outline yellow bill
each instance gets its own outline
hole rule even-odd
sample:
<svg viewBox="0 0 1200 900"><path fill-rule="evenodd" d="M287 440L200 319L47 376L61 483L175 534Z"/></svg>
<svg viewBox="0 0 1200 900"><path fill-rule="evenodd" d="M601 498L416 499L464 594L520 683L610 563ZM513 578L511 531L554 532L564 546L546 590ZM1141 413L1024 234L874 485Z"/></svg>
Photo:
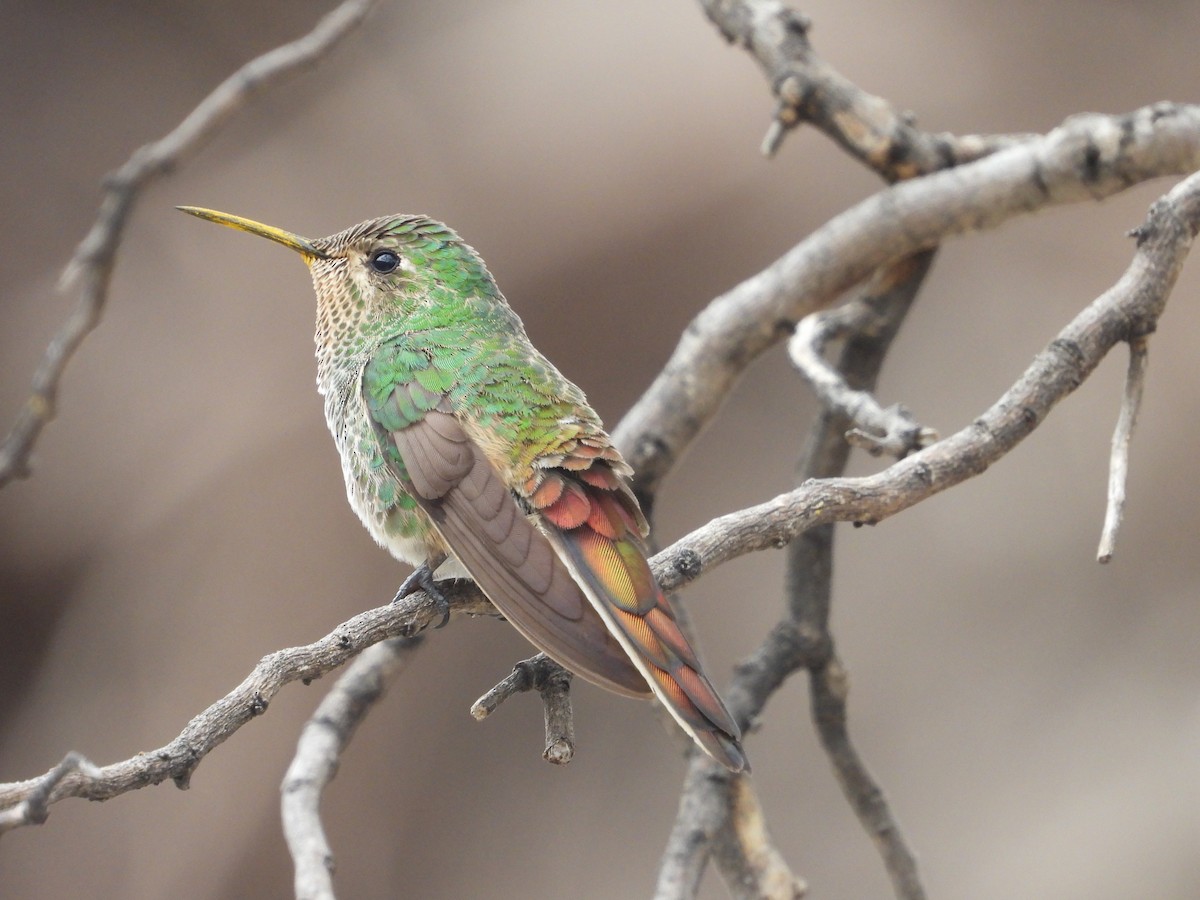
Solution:
<svg viewBox="0 0 1200 900"><path fill-rule="evenodd" d="M206 220L267 238L299 252L308 264L317 259L326 259L328 255L314 246L310 240L290 232L238 216L203 208L180 205L177 209Z"/></svg>

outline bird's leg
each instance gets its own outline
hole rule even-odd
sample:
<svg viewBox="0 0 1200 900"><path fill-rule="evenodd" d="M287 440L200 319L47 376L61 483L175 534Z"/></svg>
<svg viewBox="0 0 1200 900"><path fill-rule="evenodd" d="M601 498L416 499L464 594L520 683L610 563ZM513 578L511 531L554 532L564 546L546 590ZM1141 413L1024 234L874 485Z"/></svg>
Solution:
<svg viewBox="0 0 1200 900"><path fill-rule="evenodd" d="M434 601L437 611L442 614L442 620L434 627L439 630L448 623L450 616L450 605L448 600L436 584L433 574L445 561L447 556L443 553L421 564L404 580L392 602L397 602L421 589Z"/></svg>

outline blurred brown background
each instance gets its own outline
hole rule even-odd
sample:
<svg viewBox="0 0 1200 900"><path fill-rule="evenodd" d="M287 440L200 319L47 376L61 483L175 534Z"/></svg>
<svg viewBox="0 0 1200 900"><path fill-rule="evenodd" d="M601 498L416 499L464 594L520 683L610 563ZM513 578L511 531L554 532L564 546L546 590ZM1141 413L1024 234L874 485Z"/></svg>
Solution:
<svg viewBox="0 0 1200 900"><path fill-rule="evenodd" d="M306 273L291 253L178 215L178 203L219 207L318 237L378 213L424 212L449 221L481 251L533 337L614 424L652 378L694 312L878 185L815 132L794 133L771 163L757 153L772 101L751 59L723 42L692 1L463 3L389 3L317 69L258 99L180 171L145 195L128 228L105 319L67 372L59 417L39 444L34 477L0 494L0 781L38 775L73 748L104 764L162 745L270 651L315 639L358 611L386 600L404 575L350 513L313 384L312 298ZM1200 259L1191 261L1155 339L1119 557L1106 569L1092 561L1103 514L1108 446L1125 364L1119 352L1018 451L980 478L873 529L839 531L834 627L852 679L852 730L940 898L1200 896L1200 529L1197 335ZM540 706L526 697L479 725L466 709L528 649L504 624L478 620L438 632L360 731L324 804L343 897L636 897L650 894L682 772L677 746L646 707L582 686L576 692L579 756L562 771L541 762ZM222 78L247 59L307 30L329 4L198 0L109 4L7 0L0 8L0 424L8 428L44 346L75 300L53 290L61 266L94 217L100 179L140 144L168 131ZM960 132L1046 130L1076 111L1122 112L1159 99L1197 100L1200 5L1188 2L822 2L805 3L819 51L852 79L917 113L923 127ZM0 845L0 897L290 897L291 873L278 822L277 790L300 726L329 684L292 687L201 766L186 794L166 784L100 804L61 802L45 827L10 833ZM1071 315L1120 275L1133 249L1124 234L1171 183L1160 181L1099 205L1058 210L947 246L887 366L881 394L948 434L988 406ZM888 883L810 734L805 683L792 680L747 745L778 845L820 899L888 896ZM659 536L665 543L715 515L784 491L813 401L778 351L758 364L670 481L659 503ZM783 555L768 552L720 568L686 594L719 684L778 614ZM724 896L711 876L703 896Z"/></svg>

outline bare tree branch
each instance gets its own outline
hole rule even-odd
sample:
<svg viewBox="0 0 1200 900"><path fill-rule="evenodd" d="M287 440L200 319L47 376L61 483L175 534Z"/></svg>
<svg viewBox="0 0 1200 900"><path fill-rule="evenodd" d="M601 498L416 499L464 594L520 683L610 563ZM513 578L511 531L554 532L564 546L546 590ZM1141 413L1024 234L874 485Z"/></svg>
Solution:
<svg viewBox="0 0 1200 900"><path fill-rule="evenodd" d="M765 155L774 155L787 131L807 122L820 129L850 154L891 182L970 162L1037 136L1033 135L959 136L927 133L916 128L913 115L899 112L884 99L866 92L840 74L815 52L808 40L809 20L776 0L701 0L701 6L728 42L740 44L759 63L778 101L763 147Z"/></svg>
<svg viewBox="0 0 1200 900"><path fill-rule="evenodd" d="M702 0L703 7L729 40L741 42L765 69L780 102L764 151L773 154L786 129L808 120L890 181L924 174L1030 140L1026 136L957 139L949 135L927 135L912 128L912 117L897 114L886 101L863 92L818 58L807 43L808 22L778 2ZM829 304L837 293L878 264L875 260L819 295L804 296L805 286L789 295L786 283L789 259L800 262L795 271L819 280L820 255L803 256L820 242L819 232L764 272L715 301L695 319L662 375L617 432L639 472L639 495L651 501L660 479L712 415L746 364L787 330L789 318L756 317L758 310L784 310L788 301L807 301L811 309ZM806 642L829 650L810 657L815 724L853 807L879 845L899 897L924 897L913 860L878 790L856 755L846 733L844 684L827 629L827 578L825 595L813 609L824 610L816 619L803 612L803 595L821 591L800 591L793 603L797 633L807 635ZM804 359L806 342L823 343L824 337L812 331L793 339L801 367L816 376L818 391L828 405L823 424L836 420L838 411L854 413L866 424L865 444L900 455L933 439L899 410L882 410L869 393L855 394L820 358L816 348ZM689 778L661 872L665 883L688 884L686 896L694 895L713 834L698 821L714 828L727 803L705 780ZM789 584L821 582L821 570L828 576L833 531L824 526L806 532L789 554ZM805 469L811 477L841 474L846 446L819 422L813 440L819 455L835 443L842 460L826 472ZM1029 201L1034 208L1055 194L1044 179L1044 160L1031 159L1030 180L1040 198ZM1105 141L1085 140L1079 185L1087 184ZM1181 174L1196 168L1193 130L1191 158L1177 171ZM704 567L703 554L687 555L691 571ZM971 229L989 224L976 212L967 213ZM936 246L937 240L910 243L908 250ZM781 681L792 668L784 666L770 674ZM811 320L809 329L823 329L822 320ZM790 632L786 620L774 634ZM1040 142L1064 136L1061 129ZM705 789L709 795L697 797L690 792ZM1167 107L1150 109L1151 119ZM837 220L827 226L832 238ZM738 318L746 325L736 334Z"/></svg>
<svg viewBox="0 0 1200 900"><path fill-rule="evenodd" d="M672 545L655 558L655 572L667 589L675 589L715 565L742 553L793 542L792 553L807 557L790 568L804 578L791 578L792 615L773 629L754 656L739 667L727 696L738 721L747 727L785 678L800 665L811 670L814 720L843 788L867 830L879 846L899 897L924 898L913 859L880 791L855 752L845 728L845 683L828 631L828 577L833 521L874 523L986 469L1038 426L1056 403L1080 385L1115 344L1152 332L1200 225L1200 176L1199 172L1185 180L1152 207L1146 223L1136 231L1139 245L1133 261L1118 283L1082 311L1037 358L1017 383L970 427L869 477L809 480L794 491L756 507L716 519ZM660 868L658 897L693 897L708 856L720 838L731 800L704 760L696 758L691 763L675 825ZM835 457L813 461L830 452L836 428L818 428L803 471L845 465ZM686 566L666 564L671 560L686 561Z"/></svg>
<svg viewBox="0 0 1200 900"><path fill-rule="evenodd" d="M828 626L831 591L833 525L828 523L808 530L788 546L787 605L783 617L749 658L737 667L727 695L737 718L747 727L759 717L771 696L793 672L807 667L812 682L813 714L816 727L845 792L867 831L874 837L891 818L883 797L853 749L845 725L845 691L827 690L836 684L844 685ZM693 897L711 851L727 884L743 883L753 863L739 852L742 844L727 824L733 815L734 791L704 759L692 758L679 810L661 865L659 885L661 897ZM905 259L880 272L851 304L867 304L879 313L867 320L868 328L847 338L837 367L855 387L871 390L885 355L928 272L935 251L927 251ZM837 476L843 471L851 449L842 436L850 421L837 409L825 407L813 423L797 474L800 481ZM899 829L892 828L882 852L893 881L907 886L900 896L922 897L912 860Z"/></svg>
<svg viewBox="0 0 1200 900"><path fill-rule="evenodd" d="M111 274L126 222L141 192L154 181L173 170L208 139L250 98L301 69L313 66L364 19L377 0L347 0L322 19L308 35L253 59L219 85L168 135L135 151L128 161L104 179L105 194L94 225L76 249L60 280L63 289L81 282L80 296L75 308L49 344L34 375L31 392L0 449L0 487L30 474L30 457L43 428L54 418L60 382L66 367L83 340L97 326L106 303Z"/></svg>
<svg viewBox="0 0 1200 900"><path fill-rule="evenodd" d="M296 752L281 785L281 810L284 835L294 863L294 887L297 900L333 900L332 876L335 862L320 819L320 802L324 789L336 774L341 755L360 723L383 694L387 683L405 668L422 640L418 638L392 638L371 646L349 665L319 705L301 733Z"/></svg>
<svg viewBox="0 0 1200 900"><path fill-rule="evenodd" d="M311 681L340 666L370 646L388 638L411 637L443 617L437 602L423 592L416 592L399 602L363 612L334 629L330 634L308 645L280 650L265 656L245 679L227 695L193 718L176 738L164 746L117 763L86 771L79 769L64 774L49 791L48 804L69 797L104 800L172 778L178 788L187 789L191 775L204 757L250 720L265 713L272 698L284 685L298 680ZM456 614L495 615L495 610L469 581L447 581L438 584ZM0 785L0 812L25 801L39 791L47 776Z"/></svg>
<svg viewBox="0 0 1200 900"><path fill-rule="evenodd" d="M711 419L745 367L763 351L788 335L799 319L834 302L840 294L891 261L934 246L950 236L992 228L1016 216L1060 204L1106 197L1146 180L1167 175L1186 175L1200 168L1200 106L1162 103L1119 116L1089 114L1072 117L1052 132L971 163L892 186L829 221L769 267L712 301L690 324L666 366L614 432L616 440L635 469L639 495L651 500L659 483L691 441Z"/></svg>
<svg viewBox="0 0 1200 900"><path fill-rule="evenodd" d="M773 155L787 130L807 120L889 181L923 175L1023 143L1029 136L960 138L919 132L910 115L899 114L886 101L860 90L820 59L807 42L808 21L778 2L763 0L701 0L703 7L728 40L739 43L755 57L766 74L779 101L763 150ZM819 294L773 285L765 276L773 274L786 285L787 262L803 258L803 243L774 266L713 302L693 323L667 367L619 432L639 473L639 495L651 501L662 476L711 417L746 364L787 330L790 315L756 317L749 307L783 312L789 300L797 307L813 309L830 304L838 292L871 270L874 262ZM828 576L831 565L832 529L827 525L807 531L789 550L790 614L772 635L806 635L804 643L826 651L787 657L794 668L806 655L811 678L815 724L852 806L879 845L899 897L923 897L913 859L891 818L881 794L854 751L845 728L844 683L828 631ZM827 405L813 430L804 476L829 477L842 473L848 449L839 437L847 424L839 412L861 424L846 437L899 456L934 439L898 407L884 411L866 389L858 394L821 359L825 329L839 316L857 320L846 324L862 326L864 317L851 310L805 321L792 343L793 355ZM710 826L727 804L706 781L689 778L662 872L667 879L680 858L698 883L709 840L691 841L683 813L690 803L707 814ZM1031 182L1043 196L1034 206L1051 197L1040 162L1033 162ZM872 383L889 341L883 340L861 374ZM817 274L818 254L804 259L795 271ZM1085 150L1083 172L1100 154L1095 146ZM928 265L928 256L905 304L911 301ZM768 680L781 680L793 668L782 665ZM741 318L747 325L739 336L729 325ZM693 797L689 791L706 789L709 796ZM692 570L704 558L688 556ZM936 239L909 248L934 247ZM1180 173L1197 167L1190 161ZM739 669L734 688L746 670Z"/></svg>
<svg viewBox="0 0 1200 900"><path fill-rule="evenodd" d="M1107 509L1097 556L1099 563L1108 563L1114 555L1116 539L1123 520L1128 470L1129 449L1142 399L1148 355L1148 335L1142 335L1129 340L1129 359L1122 405L1112 441Z"/></svg>
<svg viewBox="0 0 1200 900"><path fill-rule="evenodd" d="M1162 311L1200 225L1200 173L1188 177L1152 206L1146 222L1136 231L1138 246L1133 260L1118 282L1084 309L1035 359L1015 384L971 425L869 477L817 479L761 504L717 518L679 540L655 557L656 569L665 589L675 589L713 566L752 551L785 545L807 529L840 520L872 525L981 472L1012 449L1042 422L1054 406L1082 383L1115 344L1150 333ZM687 560L684 570L669 562Z"/></svg>

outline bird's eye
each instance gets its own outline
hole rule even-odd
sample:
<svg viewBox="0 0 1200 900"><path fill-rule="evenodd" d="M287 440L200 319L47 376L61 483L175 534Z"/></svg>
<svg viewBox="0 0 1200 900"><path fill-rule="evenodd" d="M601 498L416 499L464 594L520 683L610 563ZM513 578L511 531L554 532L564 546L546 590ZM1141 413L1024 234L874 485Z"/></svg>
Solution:
<svg viewBox="0 0 1200 900"><path fill-rule="evenodd" d="M369 263L372 269L377 273L386 274L394 271L399 265L400 261L399 257L394 251L384 249L375 251L369 258Z"/></svg>

